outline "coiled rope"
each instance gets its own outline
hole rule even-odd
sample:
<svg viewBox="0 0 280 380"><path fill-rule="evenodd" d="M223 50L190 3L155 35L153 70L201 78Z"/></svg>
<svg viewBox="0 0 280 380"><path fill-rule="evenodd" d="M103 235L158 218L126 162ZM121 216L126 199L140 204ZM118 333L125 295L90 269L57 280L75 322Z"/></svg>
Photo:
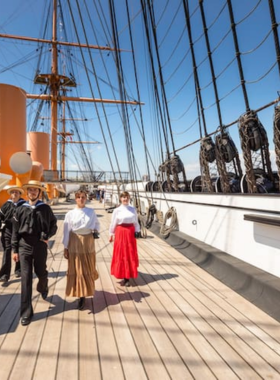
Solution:
<svg viewBox="0 0 280 380"><path fill-rule="evenodd" d="M167 237L172 231L178 227L178 222L177 215L176 211L174 207L171 207L166 213L164 218L163 223L160 230L160 234ZM171 217L171 221L169 226L166 226L166 223L168 219L170 219Z"/></svg>

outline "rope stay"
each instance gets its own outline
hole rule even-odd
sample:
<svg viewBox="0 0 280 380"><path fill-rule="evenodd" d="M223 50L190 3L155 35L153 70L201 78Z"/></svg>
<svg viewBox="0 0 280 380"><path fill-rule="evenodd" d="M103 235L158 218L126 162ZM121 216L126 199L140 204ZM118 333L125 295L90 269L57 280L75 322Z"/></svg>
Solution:
<svg viewBox="0 0 280 380"><path fill-rule="evenodd" d="M103 137L103 141L107 152L107 156L111 167L112 172L114 177L115 183L118 183L115 172L106 137L102 122L101 121L101 116L96 103L94 102L95 111L98 117L99 124L101 132ZM118 172L120 173L121 181L122 179L121 172L118 159L116 153L114 146L112 136L110 129L106 111L103 102L101 105L105 119L105 122L113 150L114 155L116 164L118 168ZM95 77L97 90L100 98L102 98L102 94L98 79L97 78L96 71L91 52L91 48L88 48L88 52L90 60L91 67ZM90 79L89 74L85 60L85 56L82 49L80 47L80 51L85 68L86 75L92 98L95 98L92 83ZM80 6L78 1L76 0L77 7L79 16L82 24L83 33L86 40L86 44L89 46L88 38L87 35ZM75 32L79 45L80 43L80 39L79 35L75 21L74 15L69 0L67 0L69 9Z"/></svg>

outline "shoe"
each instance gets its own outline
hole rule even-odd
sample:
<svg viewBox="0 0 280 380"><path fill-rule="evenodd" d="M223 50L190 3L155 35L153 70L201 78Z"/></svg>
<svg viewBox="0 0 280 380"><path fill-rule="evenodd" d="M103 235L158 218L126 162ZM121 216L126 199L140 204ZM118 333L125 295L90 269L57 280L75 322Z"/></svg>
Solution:
<svg viewBox="0 0 280 380"><path fill-rule="evenodd" d="M9 279L7 275L3 275L2 277L1 275L0 282L5 283L7 283Z"/></svg>
<svg viewBox="0 0 280 380"><path fill-rule="evenodd" d="M124 286L129 287L130 287L130 284L129 279L125 278L124 281Z"/></svg>
<svg viewBox="0 0 280 380"><path fill-rule="evenodd" d="M32 316L28 317L22 317L21 320L21 325L25 326L30 324L32 317Z"/></svg>
<svg viewBox="0 0 280 380"><path fill-rule="evenodd" d="M83 309L85 305L85 297L80 297L78 304L78 308L79 310L83 310Z"/></svg>
<svg viewBox="0 0 280 380"><path fill-rule="evenodd" d="M46 298L47 298L49 289L47 287L45 291L41 293L41 295L44 301Z"/></svg>
<svg viewBox="0 0 280 380"><path fill-rule="evenodd" d="M15 276L16 278L20 278L21 276L21 271L17 270L19 271L15 271Z"/></svg>

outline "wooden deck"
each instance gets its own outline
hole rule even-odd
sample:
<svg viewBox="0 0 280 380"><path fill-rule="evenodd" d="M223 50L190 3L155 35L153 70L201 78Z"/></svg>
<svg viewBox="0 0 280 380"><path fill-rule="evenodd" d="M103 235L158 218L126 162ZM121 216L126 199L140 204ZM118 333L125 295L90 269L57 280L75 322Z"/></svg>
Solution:
<svg viewBox="0 0 280 380"><path fill-rule="evenodd" d="M204 379L280 379L280 328L279 323L191 262L160 239L149 232L147 239L138 239L138 247L140 262L139 275L130 288L124 288L110 273L110 264L113 244L108 243L108 228L111 218L102 205L94 201L88 205L94 207L101 223L101 233L96 245L98 270L100 277L96 284L96 291L94 299L87 298L85 310L77 311L77 299L65 298L65 277L67 262L63 257L63 247L61 243L63 219L66 211L75 206L65 202L52 207L58 218L59 228L52 249L55 259L49 254L48 260L50 293L45 302L34 289L38 280L34 280L33 304L35 313L31 324L25 327L21 326L19 317L20 281L12 276L8 285L0 287L0 380L20 380L39 379L50 380L127 379L132 380L157 379Z"/></svg>

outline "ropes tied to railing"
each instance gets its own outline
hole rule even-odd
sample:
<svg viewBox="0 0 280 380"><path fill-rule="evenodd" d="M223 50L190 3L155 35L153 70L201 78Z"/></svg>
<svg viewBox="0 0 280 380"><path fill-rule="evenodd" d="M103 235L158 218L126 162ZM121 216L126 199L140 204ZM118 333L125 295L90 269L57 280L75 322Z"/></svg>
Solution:
<svg viewBox="0 0 280 380"><path fill-rule="evenodd" d="M254 171L256 169L262 169L271 181L272 179L272 175L271 164L269 154L269 145L267 135L265 129L259 119L255 111L250 110L239 118L239 131L241 142L241 147L243 152L244 162L246 170L246 178L248 185L248 190L250 193L254 193L258 192L256 182ZM256 160L255 154L253 158L253 153L258 152L262 159Z"/></svg>
<svg viewBox="0 0 280 380"><path fill-rule="evenodd" d="M160 234L167 237L172 231L178 227L178 222L177 215L176 211L174 207L171 207L166 213L164 218L163 223L160 230ZM169 226L166 225L168 219L170 219L171 217L171 221Z"/></svg>
<svg viewBox="0 0 280 380"><path fill-rule="evenodd" d="M231 192L230 180L232 180L232 175L234 172L235 177L242 177L242 172L238 151L233 141L228 133L225 129L222 129L220 133L216 135L215 139L216 157L218 171L220 178L221 184L221 188L222 192L227 193Z"/></svg>
<svg viewBox="0 0 280 380"><path fill-rule="evenodd" d="M187 186L187 182L186 177L184 165L179 156L175 154L175 155L170 158L165 160L159 167L159 171L167 175L167 179L171 184L170 176L172 175L173 184L172 185L175 191L179 191L179 174L182 173L184 185Z"/></svg>
<svg viewBox="0 0 280 380"><path fill-rule="evenodd" d="M170 160L171 172L174 176L174 173L176 173L178 174L184 171L184 166L179 156L178 155L174 155Z"/></svg>
<svg viewBox="0 0 280 380"><path fill-rule="evenodd" d="M244 163L246 170L246 178L248 185L248 189L249 193L256 193L257 189L255 177L253 171L253 166L251 154L251 150L255 151L260 148L260 141L258 132L258 122L257 115L253 111L249 111L244 115L240 117L239 122L239 131L241 143L242 152L243 152Z"/></svg>
<svg viewBox="0 0 280 380"><path fill-rule="evenodd" d="M147 229L145 223L145 219L141 214L138 218L138 220L140 227L140 237L145 238L147 238Z"/></svg>
<svg viewBox="0 0 280 380"><path fill-rule="evenodd" d="M154 204L149 207L148 212L146 223L146 228L149 229L152 225L153 220L154 222L154 217L157 211L156 206Z"/></svg>
<svg viewBox="0 0 280 380"><path fill-rule="evenodd" d="M211 137L207 136L201 140L200 153L200 165L202 177L202 186L206 191L210 193L214 191L212 184L211 179L209 164L214 162L216 158L215 145Z"/></svg>
<svg viewBox="0 0 280 380"><path fill-rule="evenodd" d="M175 156L171 157L170 162L171 172L173 176L173 182L175 190L176 191L180 190L179 189L179 179L178 174L182 172L183 173L184 181L185 179L185 173L184 166L179 156L177 155L173 155Z"/></svg>
<svg viewBox="0 0 280 380"><path fill-rule="evenodd" d="M279 105L275 107L274 118L274 138L273 140L275 145L276 163L278 170L278 176L280 179L280 107Z"/></svg>

